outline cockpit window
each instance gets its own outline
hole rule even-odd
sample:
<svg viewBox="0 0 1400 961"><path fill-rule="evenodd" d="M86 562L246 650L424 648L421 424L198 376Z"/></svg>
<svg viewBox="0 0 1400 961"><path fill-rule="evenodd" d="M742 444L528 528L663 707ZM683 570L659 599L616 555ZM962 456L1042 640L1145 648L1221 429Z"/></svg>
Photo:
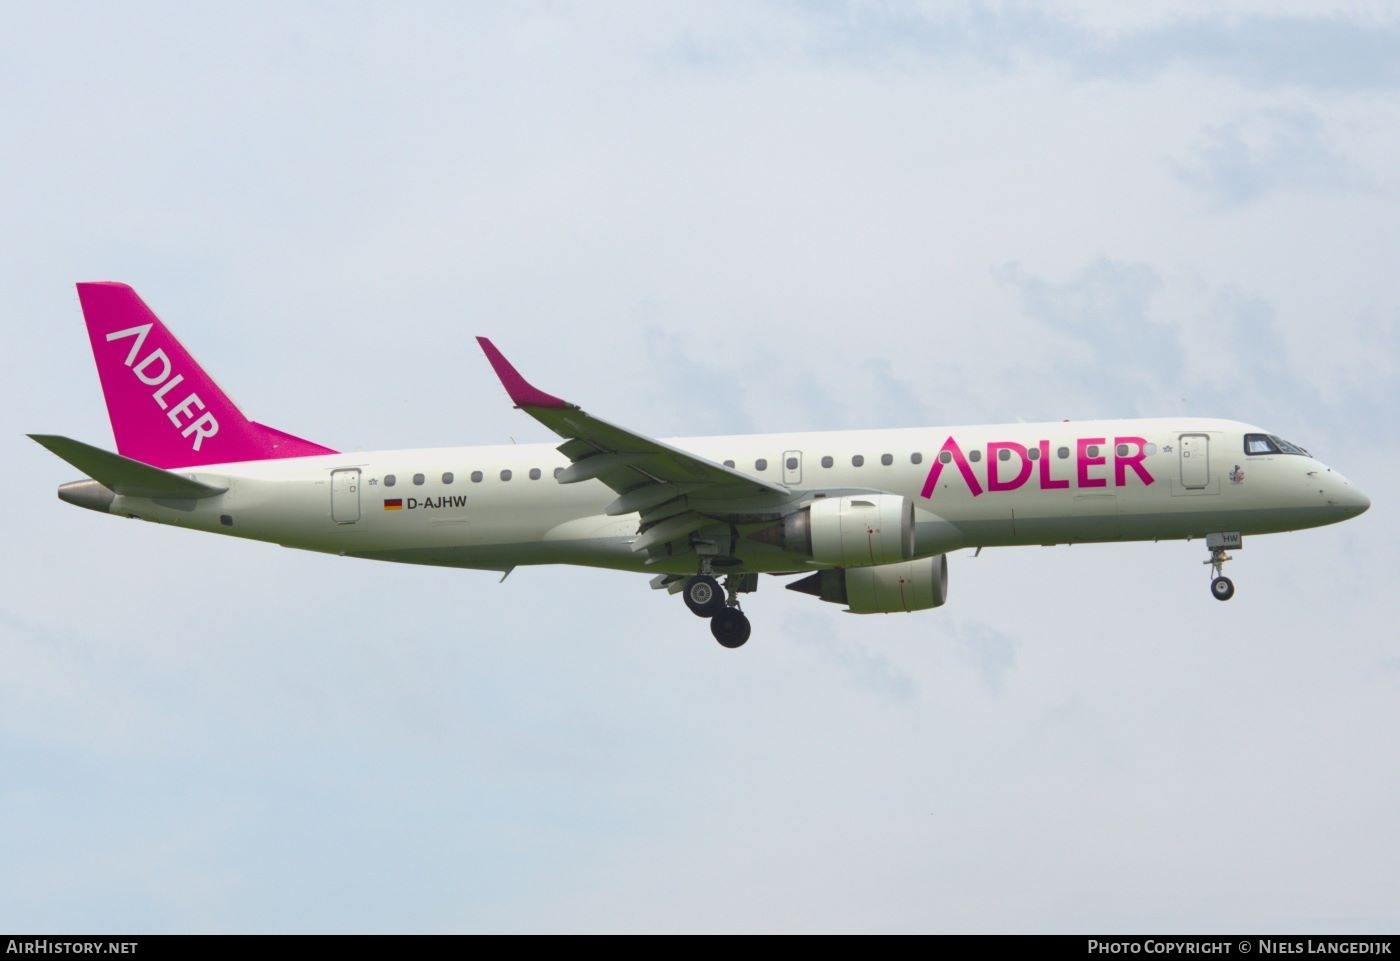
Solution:
<svg viewBox="0 0 1400 961"><path fill-rule="evenodd" d="M1274 435L1254 434L1246 434L1244 440L1244 447L1246 455L1288 454L1293 455L1310 456L1306 450L1300 447Z"/></svg>

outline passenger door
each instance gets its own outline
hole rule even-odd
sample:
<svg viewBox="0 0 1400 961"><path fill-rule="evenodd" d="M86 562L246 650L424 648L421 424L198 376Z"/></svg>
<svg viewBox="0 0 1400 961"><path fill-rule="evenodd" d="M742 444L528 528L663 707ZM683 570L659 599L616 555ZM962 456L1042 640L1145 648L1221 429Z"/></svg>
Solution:
<svg viewBox="0 0 1400 961"><path fill-rule="evenodd" d="M354 524L360 519L360 469L343 469L332 472L331 504L333 522L337 524Z"/></svg>
<svg viewBox="0 0 1400 961"><path fill-rule="evenodd" d="M1210 476L1209 461L1209 436L1204 434L1182 434L1179 438L1179 451L1180 473L1182 486L1187 489L1203 489L1208 485Z"/></svg>

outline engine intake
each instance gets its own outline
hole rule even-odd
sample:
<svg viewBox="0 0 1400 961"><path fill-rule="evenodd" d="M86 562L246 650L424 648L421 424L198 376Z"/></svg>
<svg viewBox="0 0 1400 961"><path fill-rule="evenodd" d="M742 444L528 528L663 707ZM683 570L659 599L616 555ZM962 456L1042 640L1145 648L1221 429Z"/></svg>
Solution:
<svg viewBox="0 0 1400 961"><path fill-rule="evenodd" d="M762 532L758 539L807 556L820 563L853 568L889 564L910 558L914 552L914 506L907 498L897 495L853 495L816 499L808 506L785 517L779 527Z"/></svg>
<svg viewBox="0 0 1400 961"><path fill-rule="evenodd" d="M940 555L892 564L846 569L823 570L788 585L788 589L820 597L823 601L847 604L850 612L860 614L908 612L941 607L947 600L947 555Z"/></svg>

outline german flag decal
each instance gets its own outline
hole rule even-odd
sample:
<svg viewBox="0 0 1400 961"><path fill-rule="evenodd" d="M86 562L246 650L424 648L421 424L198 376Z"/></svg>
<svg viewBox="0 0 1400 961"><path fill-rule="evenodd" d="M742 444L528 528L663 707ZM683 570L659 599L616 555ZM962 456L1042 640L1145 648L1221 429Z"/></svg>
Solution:
<svg viewBox="0 0 1400 961"><path fill-rule="evenodd" d="M394 499L385 499L383 502L383 508L387 511L403 510L403 501L399 498Z"/></svg>

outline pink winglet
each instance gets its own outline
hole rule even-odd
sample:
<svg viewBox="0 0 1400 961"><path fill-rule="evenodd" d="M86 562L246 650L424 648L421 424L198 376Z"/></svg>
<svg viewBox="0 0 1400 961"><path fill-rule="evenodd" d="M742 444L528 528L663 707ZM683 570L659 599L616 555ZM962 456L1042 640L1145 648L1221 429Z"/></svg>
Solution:
<svg viewBox="0 0 1400 961"><path fill-rule="evenodd" d="M335 453L331 449L248 420L129 286L116 282L90 282L76 284L119 453L162 469Z"/></svg>
<svg viewBox="0 0 1400 961"><path fill-rule="evenodd" d="M488 338L478 336L478 342L516 407L572 408L576 406L540 390L527 382L494 345Z"/></svg>

